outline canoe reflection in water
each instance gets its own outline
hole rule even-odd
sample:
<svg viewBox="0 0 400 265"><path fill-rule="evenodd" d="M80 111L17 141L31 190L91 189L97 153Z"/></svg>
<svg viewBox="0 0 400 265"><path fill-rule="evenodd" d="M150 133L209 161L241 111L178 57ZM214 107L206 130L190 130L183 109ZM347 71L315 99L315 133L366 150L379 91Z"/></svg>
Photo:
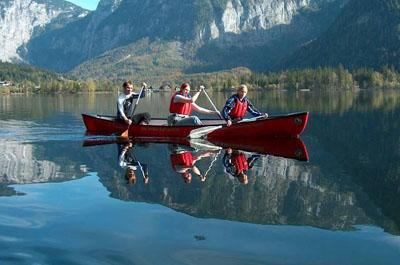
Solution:
<svg viewBox="0 0 400 265"><path fill-rule="evenodd" d="M238 179L242 184L247 185L249 180L248 179L247 171L252 168L255 163L260 156L259 154L252 154L251 156L247 157L244 152L237 150L232 150L231 148L227 148L224 155L223 160L223 164L227 173L229 173L229 176L232 176Z"/></svg>
<svg viewBox="0 0 400 265"><path fill-rule="evenodd" d="M139 170L145 184L148 184L149 180L148 168L147 164L142 163L137 160L133 152L134 146L133 142L122 143L118 144L118 161L120 167L125 169L125 178L129 184L136 184L136 175L135 171Z"/></svg>
<svg viewBox="0 0 400 265"><path fill-rule="evenodd" d="M248 172L262 155L269 155L293 159L303 161L308 161L308 154L305 144L299 139L265 139L261 140L243 139L239 141L209 141L197 139L177 138L134 138L129 142L122 141L120 138L97 138L84 140L83 146L92 146L116 143L118 146L118 156L119 166L125 169L125 178L129 184L135 184L137 181L137 174L141 175L144 184L149 184L149 170L147 164L137 159L134 154L134 147L138 146L142 147L147 146L167 144L167 157L163 158L159 156L156 162L150 157L148 162L152 161L159 166L160 161L169 160L171 164L171 169L174 174L179 174L185 183L191 183L193 180L193 174L197 176L201 182L206 181L208 173L214 168L220 154L224 154L222 162L224 170L231 178L235 178L241 183L245 185L249 183ZM150 148L149 153L153 152L158 148ZM204 160L199 167L199 160Z"/></svg>
<svg viewBox="0 0 400 265"><path fill-rule="evenodd" d="M192 179L192 172L199 177L200 181L204 182L206 180L206 176L207 170L205 174L202 174L199 168L195 164L202 159L208 157L215 156L219 153L214 150L196 150L188 146L174 144L170 144L169 147L171 151L170 158L172 167L175 172L181 175L185 183L191 183Z"/></svg>

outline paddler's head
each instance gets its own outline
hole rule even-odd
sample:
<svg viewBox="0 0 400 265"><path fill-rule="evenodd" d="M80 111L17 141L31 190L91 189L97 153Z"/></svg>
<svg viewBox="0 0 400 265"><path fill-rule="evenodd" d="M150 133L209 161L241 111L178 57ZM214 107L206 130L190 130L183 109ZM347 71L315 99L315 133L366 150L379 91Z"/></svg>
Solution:
<svg viewBox="0 0 400 265"><path fill-rule="evenodd" d="M125 174L125 177L129 185L130 184L135 184L136 182L136 177L135 172L133 168L128 167Z"/></svg>
<svg viewBox="0 0 400 265"><path fill-rule="evenodd" d="M190 90L190 86L189 83L183 83L180 88L180 92L185 95L189 94Z"/></svg>
<svg viewBox="0 0 400 265"><path fill-rule="evenodd" d="M187 172L182 173L182 177L185 183L191 183L192 177L191 173L189 171L185 171Z"/></svg>
<svg viewBox="0 0 400 265"><path fill-rule="evenodd" d="M241 85L237 88L237 92L239 99L241 99L242 100L246 95L248 91L248 89L246 85L243 84Z"/></svg>
<svg viewBox="0 0 400 265"><path fill-rule="evenodd" d="M248 183L248 176L242 171L243 172L239 172L236 177L238 178L239 182L240 182L245 185L249 184Z"/></svg>
<svg viewBox="0 0 400 265"><path fill-rule="evenodd" d="M123 85L124 92L127 96L128 95L133 91L133 84L131 80L128 80L124 82Z"/></svg>

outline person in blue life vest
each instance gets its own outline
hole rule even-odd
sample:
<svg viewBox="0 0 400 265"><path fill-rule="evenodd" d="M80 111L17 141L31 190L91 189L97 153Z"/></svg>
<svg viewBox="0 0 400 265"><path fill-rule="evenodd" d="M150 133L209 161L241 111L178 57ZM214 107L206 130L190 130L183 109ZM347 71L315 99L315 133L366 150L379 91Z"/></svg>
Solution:
<svg viewBox="0 0 400 265"><path fill-rule="evenodd" d="M147 164L142 163L138 160L136 158L133 153L133 144L130 142L126 144L118 144L118 160L119 166L125 170L125 178L128 184L136 184L136 171L139 170L142 175L144 184L149 184L149 177L148 168Z"/></svg>
<svg viewBox="0 0 400 265"><path fill-rule="evenodd" d="M136 101L139 97L139 93L132 92L134 87L132 81L129 80L124 82L122 86L124 91L118 95L117 102L117 119L123 121L130 126L131 123L145 125L149 124L151 117L149 113L145 112L136 114L131 117L130 116L131 111L134 106ZM144 88L140 98L145 97L146 93ZM146 88L146 83L142 83L142 87Z"/></svg>
<svg viewBox="0 0 400 265"><path fill-rule="evenodd" d="M192 96L189 94L191 88L188 83L183 83L180 88L180 91L176 92L171 98L169 109L170 114L168 117L168 125L201 125L202 123L197 116L191 116L192 110L202 113L209 114L213 114L220 115L217 111L208 110L199 106L195 103L201 92L205 88L201 85L199 91Z"/></svg>
<svg viewBox="0 0 400 265"><path fill-rule="evenodd" d="M248 179L247 171L252 168L260 156L260 155L256 154L252 154L248 159L244 153L236 150L232 150L231 148L227 148L222 161L226 171L228 173L232 176L238 179L242 184L247 185L249 180Z"/></svg>
<svg viewBox="0 0 400 265"><path fill-rule="evenodd" d="M256 109L247 97L248 89L246 85L242 84L237 89L237 93L233 95L227 100L225 105L222 111L222 116L227 122L227 126L231 126L232 124L237 122L241 120L245 117L246 113L249 112L255 117L260 116L268 117L268 114L262 113Z"/></svg>
<svg viewBox="0 0 400 265"><path fill-rule="evenodd" d="M209 151L202 151L194 152L190 150L185 149L175 145L172 147L172 151L170 155L171 163L173 170L177 173L181 175L184 182L187 183L191 183L192 179L192 172L199 177L200 181L205 182L206 178L201 172L199 168L194 164L203 158L208 157L214 154L213 152Z"/></svg>

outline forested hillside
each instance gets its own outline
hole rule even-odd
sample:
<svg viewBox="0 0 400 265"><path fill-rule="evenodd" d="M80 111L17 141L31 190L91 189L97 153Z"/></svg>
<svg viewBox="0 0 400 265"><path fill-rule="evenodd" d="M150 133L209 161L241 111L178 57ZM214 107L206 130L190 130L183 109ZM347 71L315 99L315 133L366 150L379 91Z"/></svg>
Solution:
<svg viewBox="0 0 400 265"><path fill-rule="evenodd" d="M340 64L347 68L352 69L364 67L369 67L377 69L385 65L393 66L400 70L400 0L351 0L343 10L341 14L327 31L314 41L308 44L293 54L280 64L280 68L294 68L326 66L336 66Z"/></svg>

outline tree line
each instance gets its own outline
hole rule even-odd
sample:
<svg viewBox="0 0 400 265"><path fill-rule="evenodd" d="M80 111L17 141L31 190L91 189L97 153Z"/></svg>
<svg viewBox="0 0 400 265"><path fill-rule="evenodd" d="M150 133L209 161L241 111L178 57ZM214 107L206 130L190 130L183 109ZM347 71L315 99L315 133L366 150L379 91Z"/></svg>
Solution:
<svg viewBox="0 0 400 265"><path fill-rule="evenodd" d="M178 86L183 82L189 82L195 87L201 84L218 91L230 90L243 83L254 89L263 90L279 89L292 90L345 90L379 88L400 88L400 73L393 67L385 66L380 69L362 68L350 71L340 65L336 67L322 67L314 69L294 69L277 72L257 73L243 67L210 73L182 74L169 75L161 84L159 75L153 80L148 75L144 81L154 88L167 84L172 88ZM128 75L115 80L103 79L78 79L68 75L63 75L40 69L31 66L6 63L0 63L0 81L10 81L11 86L0 86L0 93L11 93L15 92L28 93L70 93L85 92L114 91L120 88L122 81L126 79L138 79Z"/></svg>

